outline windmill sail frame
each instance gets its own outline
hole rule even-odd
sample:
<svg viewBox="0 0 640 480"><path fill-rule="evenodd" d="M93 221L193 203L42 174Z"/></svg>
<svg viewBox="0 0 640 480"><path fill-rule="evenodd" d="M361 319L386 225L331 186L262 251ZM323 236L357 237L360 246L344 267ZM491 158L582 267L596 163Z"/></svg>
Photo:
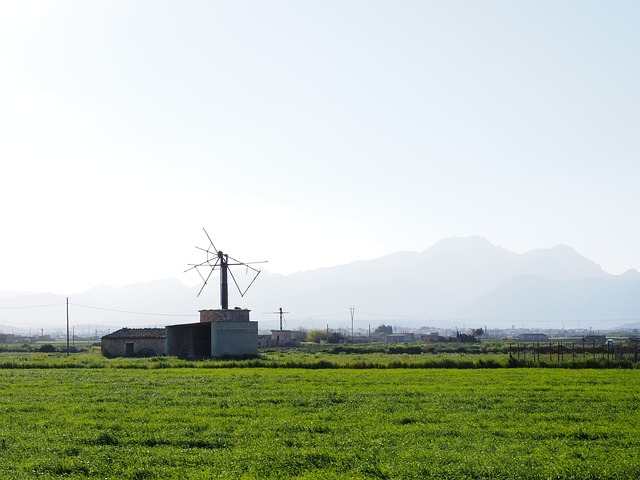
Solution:
<svg viewBox="0 0 640 480"><path fill-rule="evenodd" d="M210 278L216 268L220 269L220 293L221 309L225 310L228 309L228 276L230 275L241 297L243 297L256 280L261 271L250 264L263 263L267 261L255 262L242 262L217 249L207 231L203 228L204 232L211 244L206 248L196 246L197 249L206 252L207 258L204 262L197 264L189 264L190 267L185 272L195 269L203 280L203 284L199 291L197 296L199 297ZM240 286L229 266L245 266L247 270L251 270L256 273L247 287L243 290ZM201 269L209 270L206 278ZM233 263L228 263L230 258ZM215 263L211 263L215 258Z"/></svg>

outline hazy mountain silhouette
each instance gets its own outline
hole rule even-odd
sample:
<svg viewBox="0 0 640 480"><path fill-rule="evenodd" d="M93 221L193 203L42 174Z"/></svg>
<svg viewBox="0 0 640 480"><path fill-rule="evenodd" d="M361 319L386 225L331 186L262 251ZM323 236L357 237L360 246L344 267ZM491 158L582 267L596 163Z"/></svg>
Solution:
<svg viewBox="0 0 640 480"><path fill-rule="evenodd" d="M252 309L252 319L259 321L261 329L277 328L278 316L272 313L280 307L291 313L285 317L289 328L350 326L349 306L356 306L354 325L360 328L374 327L382 323L409 327L467 325L546 327L583 327L606 328L640 321L640 273L632 269L622 275L611 275L567 245L535 250L522 254L513 253L480 237L444 239L423 252L399 252L376 259L297 273L285 276L264 271L243 299L230 285L230 307L239 306ZM72 322L90 330L93 324L119 326L163 325L198 321L198 309L219 308L218 279L213 276L201 296L197 297L200 285L190 288L174 278L116 288L101 285L71 298ZM47 294L29 294L2 292L0 296L0 324L43 325L64 325L64 310L57 307L9 309L13 306L64 304L64 297Z"/></svg>
<svg viewBox="0 0 640 480"><path fill-rule="evenodd" d="M543 276L524 275L511 278L500 284L494 291L471 302L460 311L459 315L464 318L486 319L499 324L511 323L517 326L569 326L595 327L621 325L637 320L640 312L640 282L621 279L586 278L570 280L553 280Z"/></svg>

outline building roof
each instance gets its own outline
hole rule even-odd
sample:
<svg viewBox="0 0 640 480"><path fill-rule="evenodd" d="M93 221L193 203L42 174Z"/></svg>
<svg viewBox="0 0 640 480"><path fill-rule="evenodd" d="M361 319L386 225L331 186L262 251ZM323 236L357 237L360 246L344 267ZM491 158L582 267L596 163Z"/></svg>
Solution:
<svg viewBox="0 0 640 480"><path fill-rule="evenodd" d="M148 339L152 338L157 339L165 339L165 328L123 328L116 331L102 337L102 338L115 339Z"/></svg>

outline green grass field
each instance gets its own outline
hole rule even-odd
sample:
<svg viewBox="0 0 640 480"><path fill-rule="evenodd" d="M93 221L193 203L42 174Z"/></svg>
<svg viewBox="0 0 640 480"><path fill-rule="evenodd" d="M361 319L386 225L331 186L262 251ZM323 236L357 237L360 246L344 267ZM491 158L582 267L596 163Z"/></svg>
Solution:
<svg viewBox="0 0 640 480"><path fill-rule="evenodd" d="M182 479L243 478L436 478L608 479L640 478L640 374L639 370L503 369L360 369L168 368L20 368L0 369L0 478L178 478Z"/></svg>
<svg viewBox="0 0 640 480"><path fill-rule="evenodd" d="M617 357L603 353L555 354L535 355L531 345L527 356L522 350L516 354L508 344L458 345L439 345L436 350L436 346L371 344L367 345L312 345L301 348L280 348L262 349L258 358L242 360L217 360L205 359L191 360L160 356L147 358L107 358L101 355L99 347L90 347L84 351L69 355L60 351L53 353L11 351L0 353L0 369L19 368L121 368L146 369L171 368L268 368L341 369L456 368L460 369L532 367L553 368L572 368L632 369L640 367L640 362L634 362L629 353Z"/></svg>

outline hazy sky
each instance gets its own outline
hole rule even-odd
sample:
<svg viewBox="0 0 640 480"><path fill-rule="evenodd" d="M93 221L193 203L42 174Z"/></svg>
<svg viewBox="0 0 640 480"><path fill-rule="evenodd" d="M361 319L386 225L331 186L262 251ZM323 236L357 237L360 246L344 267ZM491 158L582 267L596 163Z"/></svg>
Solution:
<svg viewBox="0 0 640 480"><path fill-rule="evenodd" d="M208 244L201 227L208 229L217 247L242 260L269 260L266 270L285 274L408 250L422 251L444 237L478 235L517 253L566 243L613 274L640 267L640 93L640 3L633 1L283 1L4 1L0 5L0 198L1 205L0 288L73 294L101 283L116 286L174 276L195 285L197 274L181 275L187 264L204 260L194 246Z"/></svg>

